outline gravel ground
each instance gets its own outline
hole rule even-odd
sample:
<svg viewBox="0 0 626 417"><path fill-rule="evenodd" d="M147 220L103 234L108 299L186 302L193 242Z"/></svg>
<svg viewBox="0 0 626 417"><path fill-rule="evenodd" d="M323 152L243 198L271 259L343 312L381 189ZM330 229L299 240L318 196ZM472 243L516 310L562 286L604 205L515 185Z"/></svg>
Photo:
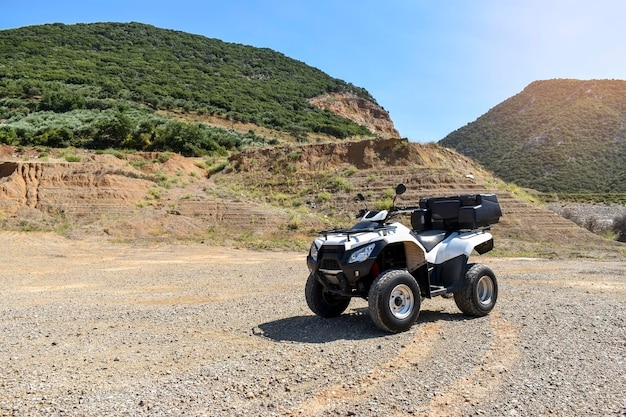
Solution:
<svg viewBox="0 0 626 417"><path fill-rule="evenodd" d="M337 319L317 319L307 308L303 291L307 273L303 253L259 252L194 245L149 246L72 241L49 235L0 232L0 260L0 415L103 416L180 416L329 416L502 415L506 416L573 415L626 416L626 263L617 261L482 258L497 274L501 290L495 310L487 317L474 319L462 316L451 299L424 300L418 322L406 333L391 335L379 331L368 317L366 301L354 300L345 314Z"/></svg>

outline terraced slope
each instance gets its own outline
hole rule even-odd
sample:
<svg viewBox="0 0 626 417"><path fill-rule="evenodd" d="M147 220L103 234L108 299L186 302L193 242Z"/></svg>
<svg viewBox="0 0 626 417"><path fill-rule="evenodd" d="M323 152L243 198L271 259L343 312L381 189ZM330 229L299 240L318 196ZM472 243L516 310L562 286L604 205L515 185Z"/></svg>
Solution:
<svg viewBox="0 0 626 417"><path fill-rule="evenodd" d="M231 158L231 166L238 174L222 174L219 179L226 185L236 178L238 184L262 201L273 202L272 195L292 195L291 204L303 203L322 218L333 218L329 226L345 226L354 222L354 215L363 204L354 200L357 191L367 196L370 208L389 203L393 190L398 183L404 183L409 190L397 200L400 205L415 205L422 197L455 195L470 193L496 193L503 209L503 217L493 230L504 252L539 254L546 256L598 256L596 249L619 248L620 244L603 239L531 200L526 200L510 191L505 184L473 161L448 149L404 142L393 139L383 141L363 141L356 143L313 145L293 149L289 147L246 151ZM265 190L261 196L258 190Z"/></svg>

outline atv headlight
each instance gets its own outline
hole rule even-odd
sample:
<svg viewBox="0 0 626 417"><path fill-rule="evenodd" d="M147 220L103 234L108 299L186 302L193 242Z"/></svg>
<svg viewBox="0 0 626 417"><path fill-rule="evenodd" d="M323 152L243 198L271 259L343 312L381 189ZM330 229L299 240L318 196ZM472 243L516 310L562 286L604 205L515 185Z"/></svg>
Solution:
<svg viewBox="0 0 626 417"><path fill-rule="evenodd" d="M362 262L369 258L375 246L374 242L354 252L350 257L347 263L351 263Z"/></svg>
<svg viewBox="0 0 626 417"><path fill-rule="evenodd" d="M313 261L317 262L318 254L318 248L314 241L310 248L310 255L313 260Z"/></svg>

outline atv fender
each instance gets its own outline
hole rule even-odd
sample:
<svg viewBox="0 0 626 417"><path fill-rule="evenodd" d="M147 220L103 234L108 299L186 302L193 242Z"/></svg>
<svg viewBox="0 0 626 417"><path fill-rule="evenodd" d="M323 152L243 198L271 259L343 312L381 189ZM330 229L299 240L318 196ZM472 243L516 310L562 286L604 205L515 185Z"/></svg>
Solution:
<svg viewBox="0 0 626 417"><path fill-rule="evenodd" d="M476 231L474 232L465 233L454 232L443 241L433 250L426 255L427 261L434 264L441 264L461 255L465 255L468 259L475 247L489 248L489 242L494 240L490 233L482 231ZM481 253L485 253L487 250L481 249Z"/></svg>

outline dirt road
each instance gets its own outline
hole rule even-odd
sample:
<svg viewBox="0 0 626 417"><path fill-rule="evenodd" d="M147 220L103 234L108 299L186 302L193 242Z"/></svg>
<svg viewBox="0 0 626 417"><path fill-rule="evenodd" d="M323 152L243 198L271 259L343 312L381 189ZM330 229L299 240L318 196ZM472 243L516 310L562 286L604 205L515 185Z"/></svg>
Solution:
<svg viewBox="0 0 626 417"><path fill-rule="evenodd" d="M135 245L88 241L71 241L52 235L1 232L0 251L0 415L136 415L347 416L478 415L626 415L626 263L622 261L514 259L482 258L497 274L501 290L496 308L487 318L473 319L463 316L450 299L425 300L417 322L410 331L395 335L384 334L371 323L364 300L355 300L341 318L324 320L313 316L305 304L303 289L307 274L303 253L260 252L195 245Z"/></svg>

